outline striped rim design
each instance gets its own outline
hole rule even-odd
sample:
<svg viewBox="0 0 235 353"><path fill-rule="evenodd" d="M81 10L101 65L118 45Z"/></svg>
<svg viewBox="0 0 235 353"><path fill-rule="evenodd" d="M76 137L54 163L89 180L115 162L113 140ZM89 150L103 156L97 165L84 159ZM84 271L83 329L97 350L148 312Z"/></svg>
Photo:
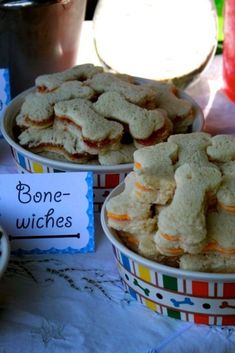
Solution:
<svg viewBox="0 0 235 353"><path fill-rule="evenodd" d="M99 173L93 173L93 178L94 200L94 212L100 212L103 204L106 198L112 190L115 187L125 179L127 173L113 173L109 174L105 173L97 174ZM15 149L11 148L14 160L15 160L18 170L21 173L29 172L30 173L51 173L66 172L63 170L55 169L55 168L48 166L42 164L27 158L22 154L16 151Z"/></svg>
<svg viewBox="0 0 235 353"><path fill-rule="evenodd" d="M131 259L117 249L113 246L114 253L117 261L117 265L120 275L125 287L129 292L132 297L139 301L152 310L164 315L174 318L202 324L219 325L235 325L235 277L233 283L225 283L213 281L201 281L189 279L187 277L181 278L155 271Z"/></svg>

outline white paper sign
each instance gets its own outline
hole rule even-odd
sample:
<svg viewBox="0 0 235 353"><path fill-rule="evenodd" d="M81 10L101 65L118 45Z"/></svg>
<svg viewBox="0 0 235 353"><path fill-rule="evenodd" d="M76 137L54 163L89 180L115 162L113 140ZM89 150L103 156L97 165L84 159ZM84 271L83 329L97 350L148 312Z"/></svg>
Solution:
<svg viewBox="0 0 235 353"><path fill-rule="evenodd" d="M0 118L1 118L4 111L10 101L10 88L9 77L9 73L8 69L0 69ZM2 137L2 135L0 132L0 137Z"/></svg>
<svg viewBox="0 0 235 353"><path fill-rule="evenodd" d="M23 174L4 174L0 175L0 223L9 235L11 242L11 248L14 252L31 253L66 253L89 252L94 251L94 227L93 204L93 176L91 172L82 172L76 173Z"/></svg>

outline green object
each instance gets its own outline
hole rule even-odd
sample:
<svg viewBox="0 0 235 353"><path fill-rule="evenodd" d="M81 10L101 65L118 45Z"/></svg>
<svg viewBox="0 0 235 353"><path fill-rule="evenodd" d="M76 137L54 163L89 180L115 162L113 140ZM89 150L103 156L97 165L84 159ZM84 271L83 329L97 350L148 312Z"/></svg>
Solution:
<svg viewBox="0 0 235 353"><path fill-rule="evenodd" d="M181 315L180 312L169 308L167 308L167 313L169 317L177 319L181 319Z"/></svg>
<svg viewBox="0 0 235 353"><path fill-rule="evenodd" d="M218 42L217 47L216 54L218 54L222 53L223 47L224 34L223 30L224 18L224 1L226 0L215 0L215 4L217 12L218 23L218 27L217 42Z"/></svg>
<svg viewBox="0 0 235 353"><path fill-rule="evenodd" d="M163 286L165 289L169 289L173 291L177 291L178 290L177 279L177 278L166 275L163 275Z"/></svg>

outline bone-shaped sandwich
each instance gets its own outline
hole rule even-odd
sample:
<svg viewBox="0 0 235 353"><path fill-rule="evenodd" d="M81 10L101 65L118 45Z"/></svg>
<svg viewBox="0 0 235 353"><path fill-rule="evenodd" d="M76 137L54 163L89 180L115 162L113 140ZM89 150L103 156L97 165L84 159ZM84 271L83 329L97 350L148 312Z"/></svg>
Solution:
<svg viewBox="0 0 235 353"><path fill-rule="evenodd" d="M174 169L174 164L177 159L178 151L178 147L176 144L169 142L161 143L156 145L143 148L134 152L134 168L136 175L136 181L134 187L136 197L143 202L160 204L163 205L167 203L173 196L175 188Z"/></svg>
<svg viewBox="0 0 235 353"><path fill-rule="evenodd" d="M220 169L222 173L222 180L220 188L216 194L218 206L223 209L233 213L235 213L235 161L231 161L226 163L225 163L220 166Z"/></svg>
<svg viewBox="0 0 235 353"><path fill-rule="evenodd" d="M91 99L95 92L89 87L83 85L78 81L64 82L60 87L52 92L42 94L37 92L29 94L26 98L23 104L19 115L16 119L18 126L24 127L45 128L53 125L54 119L54 105L58 102L75 98L84 98Z"/></svg>
<svg viewBox="0 0 235 353"><path fill-rule="evenodd" d="M205 213L209 202L208 198L213 197L216 193L221 182L221 172L216 168L191 165L186 163L177 169L175 173L176 189L173 199L169 206L162 209L159 215L158 222L158 230L155 237L155 241L158 249L163 255L180 255L185 252L192 253L200 253L205 245L207 233Z"/></svg>
<svg viewBox="0 0 235 353"><path fill-rule="evenodd" d="M210 272L234 273L235 269L235 221L235 217L234 213L229 212L223 209L219 209L208 213L207 218L207 241L200 254L184 254L180 260L180 267L183 269L188 270Z"/></svg>
<svg viewBox="0 0 235 353"><path fill-rule="evenodd" d="M180 262L181 269L197 271L211 272L234 273L235 269L235 191L235 161L231 161L226 163L221 164L220 167L222 174L222 179L220 187L216 195L217 199L217 208L208 212L207 215L207 240L201 254L193 255L186 254L181 257Z"/></svg>
<svg viewBox="0 0 235 353"><path fill-rule="evenodd" d="M94 64L84 64L82 65L78 65L72 68L70 68L61 72L54 73L50 74L41 75L36 78L35 83L38 91L43 93L52 91L56 89L63 83L67 81L73 81L75 80L80 81L84 81L92 77L96 74L103 71L102 67L96 66L92 65Z"/></svg>
<svg viewBox="0 0 235 353"><path fill-rule="evenodd" d="M113 91L122 94L129 102L133 103L142 107L149 108L153 109L157 107L157 95L154 90L149 87L142 85L137 85L132 83L128 81L124 78L114 74L110 73L100 73L95 75L90 79L84 82L100 94L109 91Z"/></svg>
<svg viewBox="0 0 235 353"><path fill-rule="evenodd" d="M57 158L61 156L67 160L78 163L85 163L92 158L87 152L83 150L81 146L80 139L66 131L59 131L51 127L44 129L37 129L29 128L22 132L19 136L19 140L21 145L26 147L30 150L34 152L41 153L54 153Z"/></svg>
<svg viewBox="0 0 235 353"><path fill-rule="evenodd" d="M135 176L133 172L129 173L125 179L125 187L123 192L109 200L107 204L107 216L109 225L115 229L123 231L128 232L137 236L141 234L152 232L155 228L156 221L151 216L151 212L150 205L144 205L136 200L135 197L132 197L131 192L133 189L133 184L135 181Z"/></svg>
<svg viewBox="0 0 235 353"><path fill-rule="evenodd" d="M207 133L203 132L195 132L188 134L182 134L172 135L168 138L167 142L175 143L178 147L178 160L176 164L176 168L185 163L195 164L199 166L210 166L212 167L216 165L210 163L208 158L207 151L207 147L211 145L211 135Z"/></svg>
<svg viewBox="0 0 235 353"><path fill-rule="evenodd" d="M156 92L157 96L158 108L162 108L167 112L168 116L172 121L174 126L174 133L181 133L186 132L189 126L191 126L194 119L194 113L191 102L185 99L179 98L177 95L177 88L173 85L168 83L156 82L153 81L147 85Z"/></svg>
<svg viewBox="0 0 235 353"><path fill-rule="evenodd" d="M233 160L235 160L235 136L233 135L216 135L211 139L212 145L207 147L207 153L211 161L216 162L225 162Z"/></svg>
<svg viewBox="0 0 235 353"><path fill-rule="evenodd" d="M98 159L100 164L103 165L117 165L125 163L133 163L133 154L136 149L134 145L133 144L129 144L125 145L121 143L117 150L108 150L99 152Z"/></svg>
<svg viewBox="0 0 235 353"><path fill-rule="evenodd" d="M172 131L172 123L161 110L148 110L135 105L127 101L123 95L117 92L110 91L103 94L99 97L96 103L94 103L94 108L97 112L110 119L113 119L127 125L130 133L134 140L136 147L150 145L162 141L168 137Z"/></svg>
<svg viewBox="0 0 235 353"><path fill-rule="evenodd" d="M56 128L69 131L79 137L80 137L83 149L91 154L98 154L100 151L110 149L117 149L123 134L123 126L119 122L107 120L101 115L93 109L93 104L89 101L85 99L80 99L79 98L56 103L54 107L55 115L55 123Z"/></svg>

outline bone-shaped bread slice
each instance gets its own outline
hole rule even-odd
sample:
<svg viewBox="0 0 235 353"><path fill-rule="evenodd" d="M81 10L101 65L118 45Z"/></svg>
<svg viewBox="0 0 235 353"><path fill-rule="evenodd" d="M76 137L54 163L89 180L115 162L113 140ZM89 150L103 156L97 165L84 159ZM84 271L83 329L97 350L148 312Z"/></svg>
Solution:
<svg viewBox="0 0 235 353"><path fill-rule="evenodd" d="M115 149L119 144L123 134L123 125L117 122L108 120L94 110L91 102L85 99L78 98L67 101L57 102L54 107L55 115L55 124L61 123L62 129L68 130L72 133L81 138L82 145L85 151L92 154L97 154L102 150Z"/></svg>
<svg viewBox="0 0 235 353"><path fill-rule="evenodd" d="M93 88L97 92L101 94L108 91L112 91L117 92L121 94L130 102L138 105L144 107L153 109L157 107L157 96L155 92L149 87L142 85L138 85L131 83L119 76L111 73L99 73L94 75L91 79L87 80L86 84Z"/></svg>
<svg viewBox="0 0 235 353"><path fill-rule="evenodd" d="M233 135L226 135L220 134L222 135L217 135L211 138L212 145L207 147L207 153L211 161L220 162L227 162L233 160L235 160L235 136Z"/></svg>
<svg viewBox="0 0 235 353"><path fill-rule="evenodd" d="M171 142L164 142L156 145L143 148L134 152L134 169L136 173L135 194L138 199L143 202L154 203L165 205L173 196L175 188L174 169L174 164L177 159L178 151L178 146Z"/></svg>
<svg viewBox="0 0 235 353"><path fill-rule="evenodd" d="M158 107L163 109L167 112L168 116L172 121L176 123L181 121L187 119L191 125L195 117L193 110L192 103L185 99L179 98L177 95L177 88L173 84L162 82L155 82L153 81L147 85L156 92L157 96Z"/></svg>
<svg viewBox="0 0 235 353"><path fill-rule="evenodd" d="M61 156L70 161L80 163L84 163L88 161L91 157L82 149L79 138L78 138L66 131L59 131L51 127L44 129L39 129L29 128L22 132L19 136L19 144L26 147L30 150L37 153L46 152L53 152Z"/></svg>
<svg viewBox="0 0 235 353"><path fill-rule="evenodd" d="M135 177L134 172L130 172L125 179L125 187L123 192L116 196L108 200L106 205L107 217L109 226L117 230L128 232L132 234L145 234L153 231L156 227L156 217L151 217L151 206L147 204L144 205L140 202L139 202L134 198L132 196L133 185L135 181Z"/></svg>
<svg viewBox="0 0 235 353"><path fill-rule="evenodd" d="M64 82L67 81L71 81L75 80L84 81L92 77L96 74L103 71L102 67L92 65L94 64L89 64L78 65L72 68L70 68L61 72L50 74L41 75L36 78L35 83L38 91L43 93L55 90L57 88Z"/></svg>
<svg viewBox="0 0 235 353"><path fill-rule="evenodd" d="M219 166L222 173L222 180L221 185L216 195L218 204L220 207L230 212L235 213L235 161L230 161Z"/></svg>
<svg viewBox="0 0 235 353"><path fill-rule="evenodd" d="M223 209L219 209L208 213L207 218L207 243L202 252L213 253L218 253L222 254L235 255L235 218L234 213L227 211Z"/></svg>
<svg viewBox="0 0 235 353"><path fill-rule="evenodd" d="M133 163L133 154L136 149L134 145L130 144L126 145L120 144L120 145L117 150L113 150L101 151L98 156L99 163L102 165L117 165L127 163Z"/></svg>
<svg viewBox="0 0 235 353"><path fill-rule="evenodd" d="M179 264L180 268L184 270L193 271L207 272L218 273L235 273L235 258L233 255L217 253L216 252L210 253L206 253L194 255L190 254L185 254L180 257Z"/></svg>
<svg viewBox="0 0 235 353"><path fill-rule="evenodd" d="M124 96L117 92L110 91L103 94L98 98L97 102L93 104L95 110L100 114L108 118L114 119L128 125L130 134L137 143L144 145L148 145L149 138L151 140L151 144L154 144L154 139L159 141L159 135L167 138L171 131L171 127L165 125L167 120L168 120L165 115L161 110L148 110L135 105L127 101ZM167 135L164 134L166 133L165 129L170 129L167 131Z"/></svg>
<svg viewBox="0 0 235 353"><path fill-rule="evenodd" d="M188 134L181 134L173 135L169 136L167 141L174 143L178 146L178 161L175 166L178 167L186 163L195 164L199 166L216 166L209 162L207 152L207 147L211 145L211 135L207 133L203 132L195 132Z"/></svg>
<svg viewBox="0 0 235 353"><path fill-rule="evenodd" d="M37 92L32 93L26 96L25 101L22 106L20 113L23 119L18 118L17 120L21 126L29 127L42 128L48 127L52 125L54 120L54 104L60 101L67 100L74 98L84 98L91 99L95 92L90 88L86 86L82 85L82 83L78 81L64 82L59 88L52 92L42 94Z"/></svg>
<svg viewBox="0 0 235 353"><path fill-rule="evenodd" d="M235 218L233 213L220 209L212 211L208 212L207 217L207 241L200 254L184 254L180 259L180 268L187 270L207 272L226 273L235 273L235 235L234 231L235 227Z"/></svg>
<svg viewBox="0 0 235 353"><path fill-rule="evenodd" d="M208 198L214 196L218 189L221 182L221 174L218 168L191 165L186 163L179 167L175 172L176 188L172 202L160 211L158 222L158 230L155 236L155 241L160 252L165 255L179 255L184 252L193 253L200 253L205 244L207 232L206 227L206 221L205 212L209 201Z"/></svg>

